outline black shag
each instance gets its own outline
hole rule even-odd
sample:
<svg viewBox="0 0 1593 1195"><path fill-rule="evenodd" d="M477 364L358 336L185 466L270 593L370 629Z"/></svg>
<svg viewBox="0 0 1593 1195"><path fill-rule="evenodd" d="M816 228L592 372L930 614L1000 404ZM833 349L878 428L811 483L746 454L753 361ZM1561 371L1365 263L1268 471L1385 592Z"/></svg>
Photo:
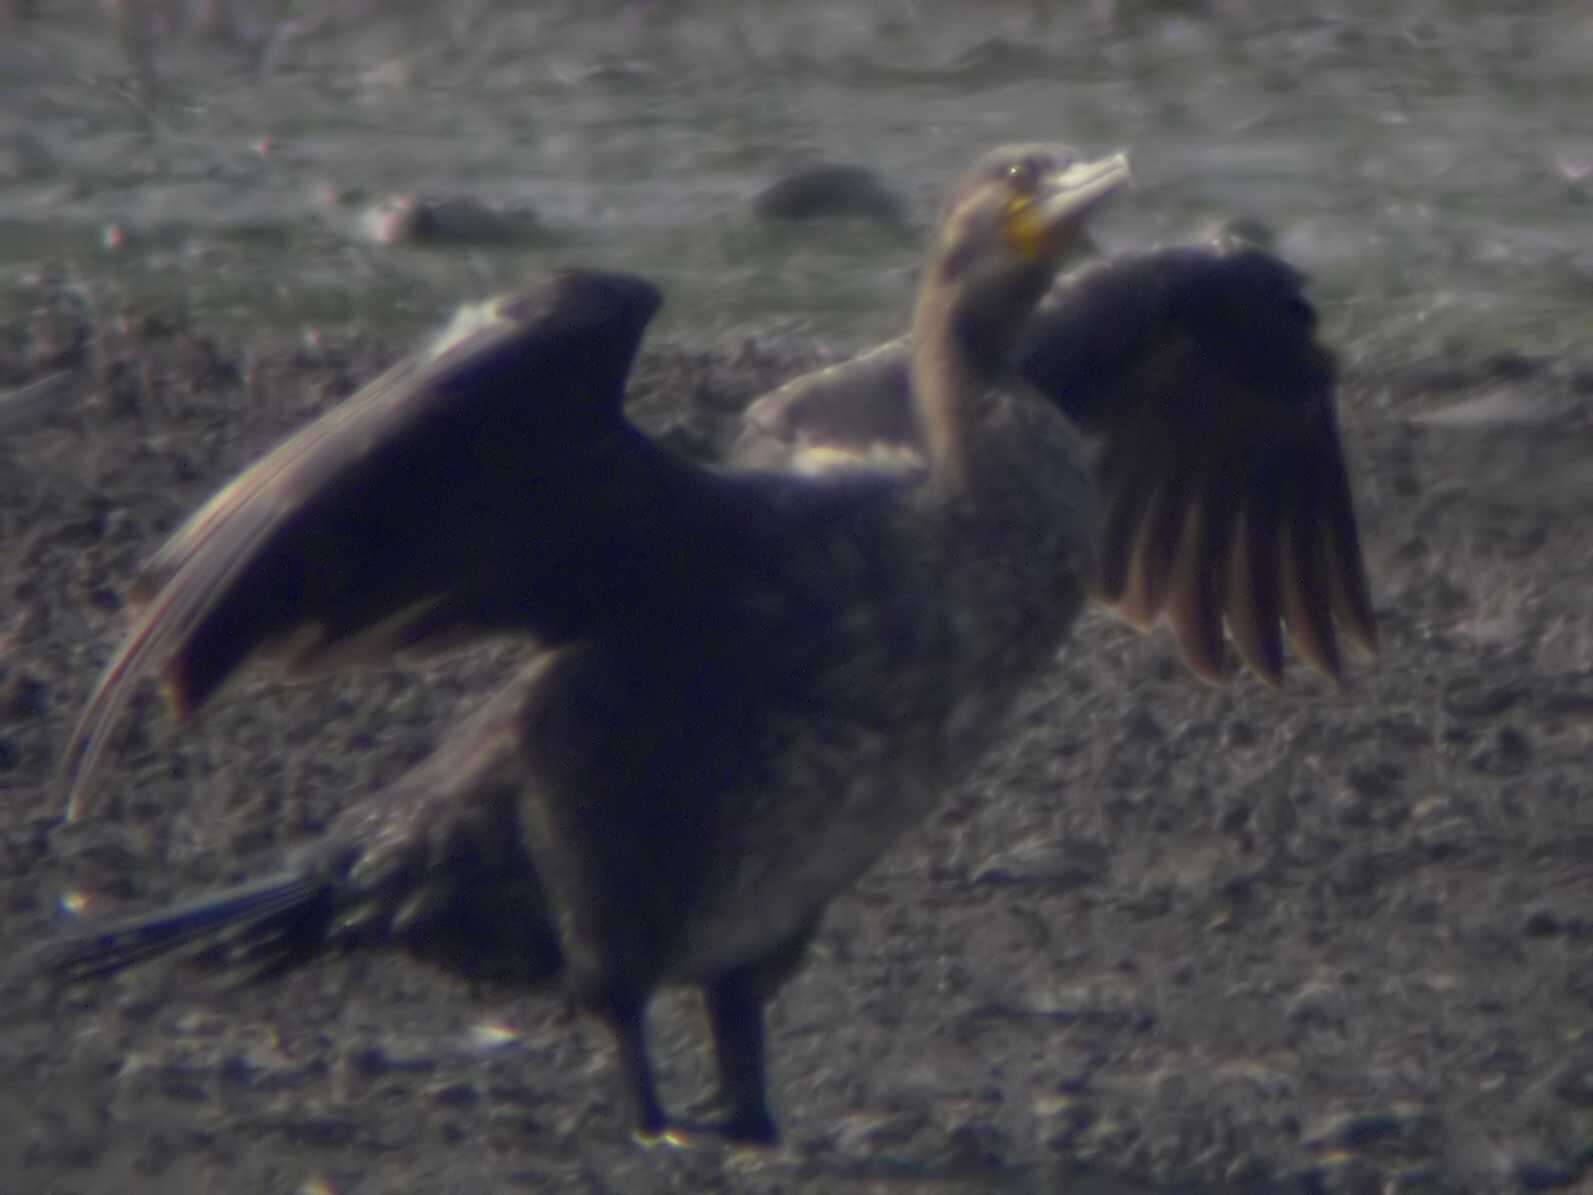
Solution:
<svg viewBox="0 0 1593 1195"><path fill-rule="evenodd" d="M179 714L197 711L245 661L270 656L302 668L517 631L535 642L527 668L398 783L357 805L277 876L138 920L87 928L49 948L45 963L64 976L99 974L220 934L223 959L268 975L338 948L399 947L471 976L527 984L555 980L614 1032L637 1133L674 1133L658 1101L642 1025L660 984L696 985L704 993L731 1139L767 1143L777 1137L765 1090L764 1007L799 962L825 911L991 745L1016 694L1044 668L1096 587L1148 622L1163 586L1202 585L1179 629L1205 651L1227 612L1246 655L1274 674L1280 618L1319 647L1336 616L1370 639L1371 621L1328 386L1266 411L1265 390L1231 412L1232 386L1191 398L1172 375L1216 376L1199 343L1200 309L1188 334L1155 315L1128 271L1101 321L1050 348L1031 330L1025 368L1040 381L1077 388L1077 424L1013 369L1030 318L1087 215L1128 179L1122 157L1084 163L1066 151L1015 146L989 156L952 195L923 277L907 352L886 370L901 396L827 413L825 401L768 400L746 456L786 454L779 469L698 467L667 454L623 418L624 383L659 294L633 276L577 270L491 310L478 330L381 378L255 464L199 511L151 561L132 589L133 629L90 700L69 755L76 797L138 675L159 665ZM1283 428L1283 462L1320 454L1324 464L1286 479L1243 458ZM1095 298L1064 292L1043 318L1100 318ZM1276 313L1245 310L1259 337ZM857 440L872 419L894 430Z"/></svg>

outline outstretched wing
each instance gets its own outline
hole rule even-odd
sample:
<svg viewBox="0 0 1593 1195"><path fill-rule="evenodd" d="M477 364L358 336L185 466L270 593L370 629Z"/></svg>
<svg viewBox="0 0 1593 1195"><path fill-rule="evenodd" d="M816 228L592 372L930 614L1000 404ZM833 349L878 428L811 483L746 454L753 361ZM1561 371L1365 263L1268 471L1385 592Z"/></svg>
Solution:
<svg viewBox="0 0 1593 1195"><path fill-rule="evenodd" d="M294 670L458 642L487 632L518 631L554 643L641 611L667 613L712 579L736 530L736 504L716 477L665 454L623 419L624 381L660 296L650 283L629 275L571 270L537 289L478 310L475 329L444 338L434 351L395 368L273 450L218 493L159 550L132 587L130 633L98 682L66 755L73 813L114 720L141 675L159 666L179 717L191 715L250 657L272 656Z"/></svg>
<svg viewBox="0 0 1593 1195"><path fill-rule="evenodd" d="M1376 631L1335 411L1334 358L1315 338L1315 318L1296 270L1261 249L1234 243L1166 249L1111 259L1067 276L1032 319L1021 349L1021 373L1080 425L1096 446L1096 476L1106 512L1098 598L1141 630L1166 616L1193 671L1212 681L1228 673L1224 627L1250 669L1271 684L1281 680L1285 628L1305 661L1333 677L1341 674L1340 633L1375 651ZM898 339L849 362L796 379L750 406L732 458L750 465L822 466L834 457L880 460L918 451L903 341Z"/></svg>
<svg viewBox="0 0 1593 1195"><path fill-rule="evenodd" d="M1070 278L1029 327L1022 369L1031 382L1054 399L1099 446L1096 471L1106 510L1098 593L1105 605L1143 629L1166 616L1192 669L1211 681L1227 675L1224 626L1248 667L1271 684L1281 680L1283 627L1306 661L1333 678L1341 674L1340 632L1371 653L1376 647L1376 628L1336 414L1334 358L1315 338L1315 313L1302 294L1302 275L1272 255L1239 242L1220 246L1168 249L1116 260Z"/></svg>
<svg viewBox="0 0 1593 1195"><path fill-rule="evenodd" d="M747 468L820 472L842 462L887 462L920 456L921 450L909 382L906 338L897 338L850 360L800 376L754 401L744 413L740 430L729 455L732 463Z"/></svg>

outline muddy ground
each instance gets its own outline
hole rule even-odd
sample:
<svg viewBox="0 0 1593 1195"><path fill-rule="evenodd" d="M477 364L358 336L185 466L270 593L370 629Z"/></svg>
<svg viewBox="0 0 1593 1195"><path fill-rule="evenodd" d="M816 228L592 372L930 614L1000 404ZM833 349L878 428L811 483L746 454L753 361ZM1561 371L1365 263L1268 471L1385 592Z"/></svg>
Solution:
<svg viewBox="0 0 1593 1195"><path fill-rule="evenodd" d="M188 511L243 463L403 351L403 341L239 333L171 312L87 310L82 297L42 282L2 297L0 389L69 369L77 398L0 443L0 964L9 970L0 1017L0 1193L114 1192L1004 1192L1593 1190L1593 808L1586 795L1593 708L1592 360L1475 355L1449 344L1417 359L1361 336L1346 360L1341 401L1386 644L1380 661L1358 664L1341 692L1295 668L1281 694L1247 681L1217 692L1185 676L1165 635L1142 641L1098 615L1083 625L986 769L834 909L812 964L773 1012L774 1089L788 1144L766 1155L642 1152L623 1132L607 1039L547 998L487 999L400 958L333 962L262 989L218 992L167 966L59 994L28 981L25 952L63 926L74 903L98 914L143 907L262 870L346 805L415 761L516 657L482 652L433 672L394 671L289 688L251 677L181 733L149 697L128 721L93 817L65 827L52 773L76 712L121 629L117 598L133 569ZM640 368L639 409L683 448L709 453L746 399L821 356L814 345L748 343L716 349L655 344ZM654 1018L667 1099L680 1106L709 1081L696 1006L671 997Z"/></svg>

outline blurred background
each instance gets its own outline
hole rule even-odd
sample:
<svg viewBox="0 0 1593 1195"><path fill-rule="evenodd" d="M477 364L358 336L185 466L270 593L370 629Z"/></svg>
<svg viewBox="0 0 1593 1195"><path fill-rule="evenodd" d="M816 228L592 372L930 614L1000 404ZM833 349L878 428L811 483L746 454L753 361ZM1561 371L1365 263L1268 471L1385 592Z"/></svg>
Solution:
<svg viewBox="0 0 1593 1195"><path fill-rule="evenodd" d="M1584 0L1521 3L1223 0L867 0L591 0L307 3L288 0L7 0L0 16L0 283L55 269L130 292L171 292L213 315L282 323L421 315L563 261L630 266L666 283L670 326L712 338L730 330L778 328L859 342L902 327L922 230L951 179L992 142L1037 138L1132 151L1139 191L1099 225L1106 248L1190 238L1222 220L1259 221L1286 256L1311 272L1340 339L1365 334L1415 353L1447 336L1544 349L1589 332L1585 301L1593 290L1593 11ZM850 168L810 209L842 216L815 222L759 198L773 183L818 166Z"/></svg>

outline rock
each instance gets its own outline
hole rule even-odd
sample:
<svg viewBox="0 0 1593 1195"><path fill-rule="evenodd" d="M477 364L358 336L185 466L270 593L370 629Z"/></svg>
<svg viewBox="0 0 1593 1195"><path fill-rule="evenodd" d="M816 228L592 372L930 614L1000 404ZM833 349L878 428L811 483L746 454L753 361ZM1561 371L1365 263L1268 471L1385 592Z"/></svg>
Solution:
<svg viewBox="0 0 1593 1195"><path fill-rule="evenodd" d="M797 170L771 184L754 199L753 209L757 219L776 222L797 222L824 219L865 219L893 229L905 229L908 224L905 205L872 171L864 167L827 163L822 163Z"/></svg>
<svg viewBox="0 0 1593 1195"><path fill-rule="evenodd" d="M1510 726L1501 726L1491 734L1470 754L1468 761L1477 771L1492 774L1514 774L1524 769L1530 761L1533 753L1530 739L1520 729Z"/></svg>
<svg viewBox="0 0 1593 1195"><path fill-rule="evenodd" d="M10 434L37 423L62 406L67 396L80 393L82 388L72 386L73 375L66 371L57 371L20 388L0 394L0 434Z"/></svg>
<svg viewBox="0 0 1593 1195"><path fill-rule="evenodd" d="M1302 1136L1302 1142L1309 1147L1325 1150L1350 1150L1364 1148L1375 1143L1398 1139L1408 1139L1420 1136L1432 1120L1422 1108L1405 1105L1394 1105L1387 1108L1340 1112L1329 1116L1306 1130Z"/></svg>
<svg viewBox="0 0 1593 1195"><path fill-rule="evenodd" d="M1286 1006L1285 1015L1293 1023L1303 1025L1329 1027L1342 1025L1346 1020L1347 1003L1344 991L1336 982L1313 981L1301 987Z"/></svg>
<svg viewBox="0 0 1593 1195"><path fill-rule="evenodd" d="M49 711L48 690L44 682L26 672L20 672L5 684L0 700L0 707L8 721L29 721L43 716Z"/></svg>
<svg viewBox="0 0 1593 1195"><path fill-rule="evenodd" d="M1520 685L1509 683L1497 684L1488 682L1479 677L1462 677L1446 684L1441 705L1446 713L1458 718L1475 719L1494 717L1513 707L1526 695Z"/></svg>
<svg viewBox="0 0 1593 1195"><path fill-rule="evenodd" d="M1104 847L1091 843L1031 840L1000 851L984 860L974 868L970 880L976 884L1005 885L1034 884L1057 890L1068 890L1100 882L1110 873L1110 858Z"/></svg>
<svg viewBox="0 0 1593 1195"><path fill-rule="evenodd" d="M1526 394L1518 390L1502 388L1480 396L1466 399L1409 416L1411 424L1448 429L1486 430L1506 426L1536 425L1548 423L1573 413L1574 408L1565 401Z"/></svg>
<svg viewBox="0 0 1593 1195"><path fill-rule="evenodd" d="M1576 1182L1578 1177L1576 1170L1562 1161L1534 1155L1517 1158L1514 1168L1515 1176L1524 1190L1533 1191L1557 1189L1567 1187Z"/></svg>
<svg viewBox="0 0 1593 1195"><path fill-rule="evenodd" d="M406 191L368 201L364 191L322 187L317 196L317 205L330 222L350 237L383 246L496 246L533 242L547 235L536 213L527 207L496 208L471 197L430 198Z"/></svg>
<svg viewBox="0 0 1593 1195"><path fill-rule="evenodd" d="M351 1052L349 1063L352 1070L363 1077L372 1078L395 1072L426 1072L435 1068L438 1062L435 1058L423 1055L404 1056L396 1054L380 1046L371 1046Z"/></svg>
<svg viewBox="0 0 1593 1195"><path fill-rule="evenodd" d="M1580 1057L1563 1065L1552 1081L1552 1089L1559 1098L1576 1106L1593 1108L1593 1057Z"/></svg>

